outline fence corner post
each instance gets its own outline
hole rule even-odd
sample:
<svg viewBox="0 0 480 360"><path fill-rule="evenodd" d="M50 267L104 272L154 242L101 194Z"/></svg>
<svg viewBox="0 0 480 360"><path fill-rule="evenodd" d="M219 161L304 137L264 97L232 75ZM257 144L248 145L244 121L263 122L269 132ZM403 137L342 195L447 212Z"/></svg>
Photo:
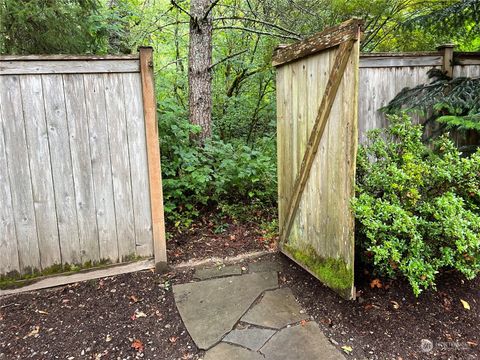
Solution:
<svg viewBox="0 0 480 360"><path fill-rule="evenodd" d="M159 139L153 68L153 51L152 47L140 47L139 52L140 72L141 78L146 138L148 168L151 210L153 243L155 271L159 273L163 273L167 271L168 267L167 263L166 244L162 183Z"/></svg>
<svg viewBox="0 0 480 360"><path fill-rule="evenodd" d="M436 49L442 53L442 70L445 74L451 78L453 77L453 59L454 47L457 45L453 44L449 43L450 44L443 44L437 47L438 48Z"/></svg>

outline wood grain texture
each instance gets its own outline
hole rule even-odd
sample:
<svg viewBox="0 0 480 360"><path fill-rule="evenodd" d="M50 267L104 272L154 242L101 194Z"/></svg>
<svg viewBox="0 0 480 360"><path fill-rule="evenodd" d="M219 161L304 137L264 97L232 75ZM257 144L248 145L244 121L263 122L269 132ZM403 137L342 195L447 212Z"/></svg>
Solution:
<svg viewBox="0 0 480 360"><path fill-rule="evenodd" d="M45 265L61 264L62 260L60 248L60 242L57 224L57 220L55 198L47 125L45 115L44 96L41 76L26 75L20 77L20 81L22 96L23 115L26 123L25 127L28 153L30 162L31 178L39 248L42 267Z"/></svg>
<svg viewBox="0 0 480 360"><path fill-rule="evenodd" d="M153 54L151 48L140 48L140 61L143 101L143 108L145 125L147 150L148 170L150 189L150 198L152 222L154 253L157 271L162 267L166 267L167 260L164 216L163 207L163 196L161 172L158 126L153 71Z"/></svg>
<svg viewBox="0 0 480 360"><path fill-rule="evenodd" d="M141 80L139 74L122 74L125 98L126 100L125 105L131 174L133 203L135 227L136 239L136 253L140 256L149 256L153 255L152 217L151 218L149 179L148 176L144 176L148 170L146 138L143 110Z"/></svg>
<svg viewBox="0 0 480 360"><path fill-rule="evenodd" d="M56 54L52 55L0 55L0 61L60 61L69 61L78 60L82 61L103 60L138 60L138 54L114 55L77 55Z"/></svg>
<svg viewBox="0 0 480 360"><path fill-rule="evenodd" d="M112 176L118 241L119 253L119 257L121 261L136 254L135 245L134 212L133 212L131 178L126 120L125 103L130 100L125 98L124 93L122 77L118 74L104 74L105 97L106 103L106 111L108 123L108 134L112 171Z"/></svg>
<svg viewBox="0 0 480 360"><path fill-rule="evenodd" d="M1 170L7 172L11 191L12 209L17 239L19 266L25 273L41 267L39 246L38 245L37 232L30 170L23 114L22 99L19 76L2 76L0 96L5 150L7 166Z"/></svg>
<svg viewBox="0 0 480 360"><path fill-rule="evenodd" d="M63 74L86 73L120 73L139 72L138 60L130 59L132 60L93 60L89 61L75 60L40 61L32 60L24 61L0 60L0 73L3 75L41 74Z"/></svg>
<svg viewBox="0 0 480 360"><path fill-rule="evenodd" d="M82 262L88 261L97 262L100 260L98 231L96 215L90 146L90 141L86 105L85 86L82 74L68 74L63 76L67 120L69 132L69 141L72 164L72 173L75 191L77 219L79 234L80 253Z"/></svg>
<svg viewBox="0 0 480 360"><path fill-rule="evenodd" d="M4 130L8 118L4 118L3 103L3 97L0 97L0 169L3 169L0 172L0 221L0 274L7 274L13 271L18 271L20 267L18 254L17 239L15 228L15 222L13 213L12 192L8 171L8 167L6 149L4 137ZM0 77L0 89L5 87L5 77Z"/></svg>
<svg viewBox="0 0 480 360"><path fill-rule="evenodd" d="M87 115L90 140L90 152L92 164L92 168L96 214L98 230L100 259L108 259L115 262L119 260L118 251L117 226L116 221L114 195L113 193L112 170L110 155L109 140L103 77L91 74L83 74L85 86Z"/></svg>
<svg viewBox="0 0 480 360"><path fill-rule="evenodd" d="M334 65L332 67L327 85L312 132L309 138L307 148L293 189L293 193L287 208L287 214L285 222L281 230L280 244L284 243L289 234L291 226L295 216L302 193L309 176L310 170L316 154L320 140L323 134L339 86L353 46L353 41L350 40L340 45Z"/></svg>
<svg viewBox="0 0 480 360"><path fill-rule="evenodd" d="M57 223L59 235L62 258L62 263L76 264L81 262L79 235L77 219L75 189L72 173L72 167L65 99L63 84L63 79L61 75L41 75L43 88L46 120L48 132L48 139L51 159L57 217Z"/></svg>

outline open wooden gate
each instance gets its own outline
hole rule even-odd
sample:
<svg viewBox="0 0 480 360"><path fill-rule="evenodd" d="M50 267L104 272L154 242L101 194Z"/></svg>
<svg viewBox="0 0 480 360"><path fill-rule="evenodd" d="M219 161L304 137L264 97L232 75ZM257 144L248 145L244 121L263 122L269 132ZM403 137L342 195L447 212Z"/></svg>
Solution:
<svg viewBox="0 0 480 360"><path fill-rule="evenodd" d="M299 264L324 283L346 298L355 298L354 277L354 219L350 207L350 200L354 193L357 141L357 118L359 46L361 31L361 20L349 20L334 28L330 28L303 41L276 50L272 62L277 69L277 122L280 246L281 251Z"/></svg>

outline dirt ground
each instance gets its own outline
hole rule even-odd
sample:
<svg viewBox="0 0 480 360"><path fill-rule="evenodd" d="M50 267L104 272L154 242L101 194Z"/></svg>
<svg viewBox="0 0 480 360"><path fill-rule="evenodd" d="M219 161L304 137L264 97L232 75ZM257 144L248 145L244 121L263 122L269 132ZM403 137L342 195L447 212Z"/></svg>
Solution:
<svg viewBox="0 0 480 360"><path fill-rule="evenodd" d="M172 284L192 281L193 269L167 273L162 276L146 271L74 284L59 288L0 298L0 359L180 359L198 359L203 355L194 345L181 320L173 300ZM283 270L279 275L281 285L290 287L305 310L318 322L330 341L338 347L349 346L353 352L345 355L347 359L476 359L480 353L480 279L468 283L452 273L444 276L439 282L438 292L427 291L416 299L411 293L408 285L401 281L382 283L381 288L371 288L368 276L363 279L357 287L360 298L356 301L344 301L282 255L275 254L266 256L282 262ZM465 309L460 300L468 302L470 310Z"/></svg>
<svg viewBox="0 0 480 360"><path fill-rule="evenodd" d="M167 246L167 250L169 261L174 264L192 259L198 259L212 257L232 257L243 253L264 250L271 250L275 245L277 238L272 236L264 229L260 226L259 221L240 221L227 217L221 218L221 224L219 225L214 213L208 212L204 217L197 222L193 224L186 230L179 230L171 225L167 229L170 236ZM259 214L259 217L265 221L272 220L265 214Z"/></svg>

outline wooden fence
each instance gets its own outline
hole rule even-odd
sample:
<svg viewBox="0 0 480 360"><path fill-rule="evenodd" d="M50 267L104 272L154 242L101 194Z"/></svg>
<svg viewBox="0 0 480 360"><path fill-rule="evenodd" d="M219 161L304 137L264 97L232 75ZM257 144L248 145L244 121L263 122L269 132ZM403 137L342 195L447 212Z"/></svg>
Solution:
<svg viewBox="0 0 480 360"><path fill-rule="evenodd" d="M114 263L155 255L156 264L166 264L166 257L158 139L152 65L152 52L150 48L141 48L139 56L72 57L64 56L4 56L0 58L0 275L41 271L58 264L95 264L105 260Z"/></svg>
<svg viewBox="0 0 480 360"><path fill-rule="evenodd" d="M437 66L453 76L480 76L480 53L453 53L453 47L448 47L439 52L402 54L366 54L360 56L359 49L361 21L351 20L292 45L278 47L273 57L273 63L277 71L277 138L280 244L281 251L344 297L350 299L355 297L354 276L354 219L349 202L354 194L357 143L365 141L366 131L387 126L384 114L378 111L406 86L411 87L428 82L426 71Z"/></svg>
<svg viewBox="0 0 480 360"><path fill-rule="evenodd" d="M360 143L365 143L367 130L386 127L387 123L386 117L379 109L386 105L405 87L411 88L431 81L427 75L427 71L433 68L441 69L454 78L463 76L472 77L480 77L480 53L454 53L451 46L440 47L439 52L407 53L380 53L362 54L360 58L359 107L358 123ZM414 117L414 121L419 121L419 117Z"/></svg>

